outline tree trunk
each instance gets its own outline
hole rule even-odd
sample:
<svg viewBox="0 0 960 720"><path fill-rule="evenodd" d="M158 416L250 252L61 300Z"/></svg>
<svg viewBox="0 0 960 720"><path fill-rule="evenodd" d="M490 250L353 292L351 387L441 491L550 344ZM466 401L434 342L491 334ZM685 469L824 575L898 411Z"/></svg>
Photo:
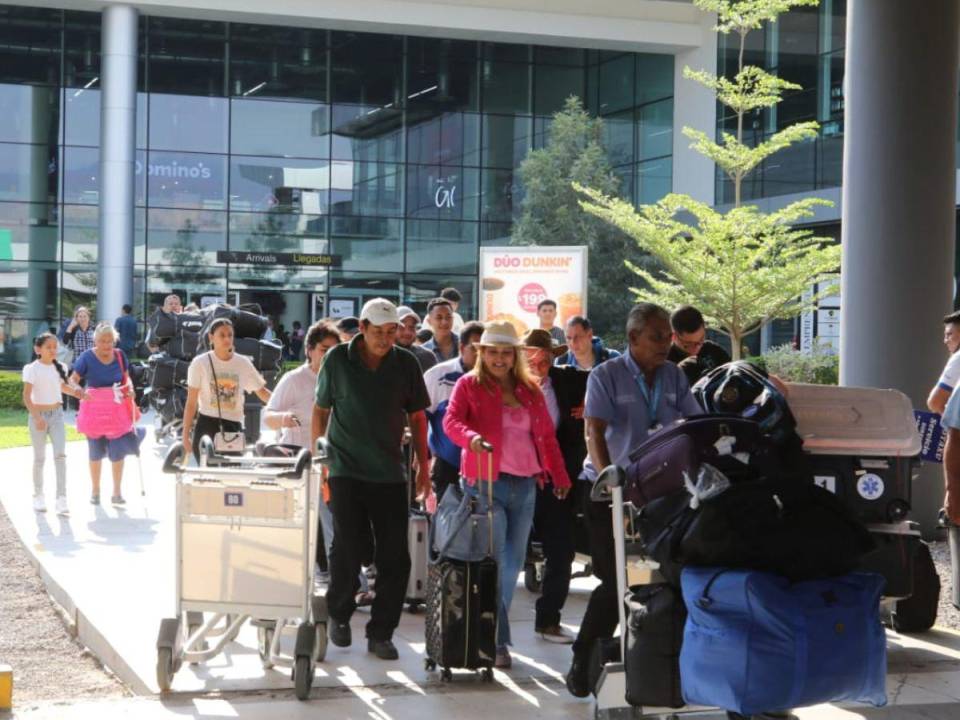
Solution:
<svg viewBox="0 0 960 720"><path fill-rule="evenodd" d="M730 334L731 344L731 358L734 362L741 359L742 340L742 336L737 334L732 333Z"/></svg>

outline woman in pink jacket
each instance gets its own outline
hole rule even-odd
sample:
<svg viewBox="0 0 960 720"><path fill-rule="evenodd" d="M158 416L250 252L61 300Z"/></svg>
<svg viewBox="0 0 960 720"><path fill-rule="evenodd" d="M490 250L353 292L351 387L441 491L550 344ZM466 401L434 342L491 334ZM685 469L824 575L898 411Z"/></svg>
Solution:
<svg viewBox="0 0 960 720"><path fill-rule="evenodd" d="M489 458L483 448L483 442L492 445L493 504L495 555L498 560L501 598L498 619L496 668L506 668L512 665L508 647L511 642L508 615L518 575L523 564L534 512L537 484L551 483L558 497L565 496L571 485L555 434L555 430L538 383L529 373L516 330L508 323L488 323L478 344L478 359L473 370L459 379L452 394L443 424L447 436L464 450L461 457L461 474L466 482L466 491L477 497L481 511L487 510L487 490L477 479L487 480Z"/></svg>

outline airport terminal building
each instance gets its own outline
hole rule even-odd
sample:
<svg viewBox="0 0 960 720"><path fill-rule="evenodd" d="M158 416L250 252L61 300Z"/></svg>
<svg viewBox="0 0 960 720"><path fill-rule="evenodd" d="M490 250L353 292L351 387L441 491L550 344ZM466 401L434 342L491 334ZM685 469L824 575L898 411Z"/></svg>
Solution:
<svg viewBox="0 0 960 720"><path fill-rule="evenodd" d="M625 197L642 204L676 190L719 205L728 201L728 188L709 163L691 151L680 127L725 128L711 94L681 76L684 65L722 70L733 59L708 18L688 2L661 0L550 0L276 0L272 2L48 0L0 6L0 365L24 363L32 334L69 316L77 305L112 299L94 314L112 316L118 298L131 296L138 317L173 290L187 302L258 302L283 324L358 311L364 299L380 295L420 307L442 287L454 285L465 295L464 316L474 314L479 246L507 244L524 195L516 171L529 150L543 145L553 113L573 94L605 122L607 151ZM745 190L749 199L772 205L800 194L839 195L843 133L844 1L822 0L820 7L793 11L768 31L753 33L747 58L805 86L774 110L757 115L748 131L758 140L795 121L817 119L822 125L820 138L771 158ZM839 207L817 218L826 233L839 237ZM769 331L766 341L791 339L793 323Z"/></svg>

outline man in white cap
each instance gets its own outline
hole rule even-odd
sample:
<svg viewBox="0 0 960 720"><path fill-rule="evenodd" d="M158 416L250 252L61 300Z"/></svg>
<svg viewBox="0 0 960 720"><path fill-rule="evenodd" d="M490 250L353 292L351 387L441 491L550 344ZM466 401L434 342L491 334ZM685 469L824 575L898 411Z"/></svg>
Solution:
<svg viewBox="0 0 960 720"><path fill-rule="evenodd" d="M438 363L436 355L432 352L415 344L418 326L422 322L419 316L411 307L401 305L398 309L399 324L397 332L396 344L401 347L413 353L417 359L423 373Z"/></svg>
<svg viewBox="0 0 960 720"><path fill-rule="evenodd" d="M353 642L349 621L355 609L364 527L372 525L375 545L374 563L377 568L376 593L366 631L368 650L381 659L396 659L399 655L391 639L401 615L411 563L407 544L408 491L401 443L408 418L417 465L417 493L423 498L429 493L430 485L425 409L431 403L415 356L395 346L399 317L395 304L379 297L365 303L360 316L360 331L349 343L336 346L328 352L318 375L312 426L312 443L324 435L330 444L329 487L335 539L330 558L330 584L326 595L330 617L329 636L334 645L345 648Z"/></svg>

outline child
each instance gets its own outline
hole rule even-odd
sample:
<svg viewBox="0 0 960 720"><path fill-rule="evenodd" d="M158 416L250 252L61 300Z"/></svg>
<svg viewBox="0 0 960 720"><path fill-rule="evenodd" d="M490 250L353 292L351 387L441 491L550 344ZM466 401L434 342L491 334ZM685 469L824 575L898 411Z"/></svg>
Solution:
<svg viewBox="0 0 960 720"><path fill-rule="evenodd" d="M38 359L23 367L23 401L30 415L28 423L34 452L33 476L34 488L33 509L38 512L46 512L43 490L43 473L46 439L49 434L53 447L57 484L56 513L60 515L67 515L65 447L66 436L62 400L62 393L79 398L82 393L81 389L72 387L68 384L66 368L56 360L58 341L55 335L49 332L39 335L34 341L34 351Z"/></svg>

